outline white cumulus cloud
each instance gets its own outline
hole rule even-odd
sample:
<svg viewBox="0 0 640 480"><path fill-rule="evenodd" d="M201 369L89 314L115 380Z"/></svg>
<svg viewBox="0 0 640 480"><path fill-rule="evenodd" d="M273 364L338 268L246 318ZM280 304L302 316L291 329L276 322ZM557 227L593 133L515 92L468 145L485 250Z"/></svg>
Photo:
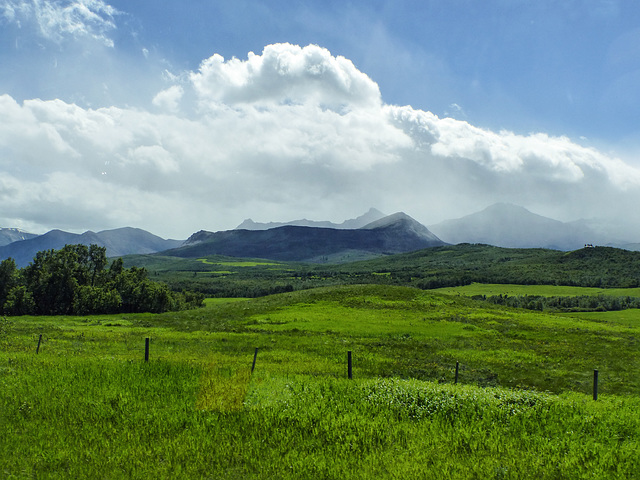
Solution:
<svg viewBox="0 0 640 480"><path fill-rule="evenodd" d="M97 40L107 46L113 47L113 40L109 37L110 32L116 28L114 17L119 14L118 10L101 0L3 0L0 4L0 12L6 21L17 24L21 27L31 24L36 24L39 35L58 44L67 38L80 39L91 38Z"/></svg>
<svg viewBox="0 0 640 480"><path fill-rule="evenodd" d="M202 104L221 103L229 105L259 103L291 104L312 102L333 109L348 108L358 106L372 106L380 103L380 93L377 85L365 74L356 69L351 61L341 56L335 57L326 49L313 45L304 47L288 44L267 45L260 56L250 52L247 60L232 59L225 61L223 57L217 54L202 62L199 70L191 74L191 80Z"/></svg>
<svg viewBox="0 0 640 480"><path fill-rule="evenodd" d="M3 206L0 223L19 221L21 225L39 225L44 228L95 229L131 225L162 235L182 238L199 229L230 229L248 217L263 221L304 217L337 221L360 214L373 205L388 213L402 209L425 223L476 211L495 201L507 201L576 218L596 212L604 214L640 199L640 172L628 164L565 138L543 134L519 135L507 131L495 132L421 110L383 104L377 84L345 58L335 56L319 46L268 45L260 55L250 53L246 60L213 56L203 61L198 70L173 77L173 83L152 95L148 108L112 107L92 109L57 100L27 100L20 103L8 95L0 96L0 197Z"/></svg>
<svg viewBox="0 0 640 480"><path fill-rule="evenodd" d="M172 85L172 86L160 92L155 95L152 101L153 105L170 112L176 112L179 107L179 103L184 93L183 88L179 85Z"/></svg>

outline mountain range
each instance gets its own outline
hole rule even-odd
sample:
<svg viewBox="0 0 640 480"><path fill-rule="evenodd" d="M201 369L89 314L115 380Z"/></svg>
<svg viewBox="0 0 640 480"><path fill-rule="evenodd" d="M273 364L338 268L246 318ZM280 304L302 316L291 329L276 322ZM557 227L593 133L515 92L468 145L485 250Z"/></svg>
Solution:
<svg viewBox="0 0 640 480"><path fill-rule="evenodd" d="M179 246L184 242L180 240L165 240L144 230L129 227L97 232L88 231L82 234L77 234L56 230L52 230L42 235L35 235L0 247L0 260L12 257L20 268L28 265L38 251L61 248L68 244L80 244L87 245L96 244L106 248L107 256L116 257L131 254L141 254L154 253Z"/></svg>
<svg viewBox="0 0 640 480"><path fill-rule="evenodd" d="M261 223L248 219L244 220L236 229L255 230L265 230L285 226L298 226L324 228L343 229L356 229L361 228L375 221L385 217L385 214L374 208L370 208L366 213L354 219L349 219L339 224L328 221L315 221L303 219L286 222L275 222Z"/></svg>
<svg viewBox="0 0 640 480"><path fill-rule="evenodd" d="M178 256L200 256L214 254L288 260L335 262L359 260L376 256L410 251L442 244L479 243L510 248L537 247L568 251L581 248L587 244L607 245L630 250L640 250L640 244L628 239L615 238L609 232L614 230L607 223L583 220L565 223L533 213L521 206L499 203L476 213L425 227L404 213L398 213L387 216L373 208L361 216L339 223L304 220L285 222L258 223L248 219L233 230L217 232L201 231L193 234L186 240L166 240L140 229L131 227L79 234L53 230L43 235L37 235L12 228L0 228L0 260L10 257L14 258L19 267L26 266L39 250L60 249L66 244L96 244L106 247L108 256L113 257L131 254L147 254L161 252Z"/></svg>
<svg viewBox="0 0 640 480"><path fill-rule="evenodd" d="M479 212L457 219L447 220L438 224L430 225L429 229L445 241L452 244L465 243L478 243L510 248L544 248L567 251L582 248L586 244L612 244L616 241L590 227L585 220L566 223L533 213L523 207L510 204L497 203Z"/></svg>
<svg viewBox="0 0 640 480"><path fill-rule="evenodd" d="M338 261L348 261L398 253L402 253L445 244L424 226L404 213L400 212L375 221L357 229L326 228L292 225L286 225L266 230L254 230L240 229L218 232L200 231L191 236L182 247L166 252L167 255L190 258L216 254L228 256L262 258L285 261L329 262Z"/></svg>
<svg viewBox="0 0 640 480"><path fill-rule="evenodd" d="M29 233L17 228L0 228L0 247L4 246L17 241L30 239L39 236L36 234Z"/></svg>

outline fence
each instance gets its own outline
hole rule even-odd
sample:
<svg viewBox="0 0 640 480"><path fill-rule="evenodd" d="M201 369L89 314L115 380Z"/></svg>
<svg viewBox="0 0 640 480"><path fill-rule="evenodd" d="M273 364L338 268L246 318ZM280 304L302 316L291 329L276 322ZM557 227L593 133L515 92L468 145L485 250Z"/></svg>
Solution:
<svg viewBox="0 0 640 480"><path fill-rule="evenodd" d="M348 350L347 353L347 378L351 380L353 379L353 360L352 351ZM598 369L594 369L593 374L593 400L597 402L598 396L598 388L599 374ZM150 357L150 338L146 336L145 341L144 361L149 363ZM256 366L259 348L255 347L251 370L252 375ZM458 384L460 368L460 363L456 360L455 369L454 384ZM39 354L42 341L42 334L39 334L38 343L36 349L36 354Z"/></svg>

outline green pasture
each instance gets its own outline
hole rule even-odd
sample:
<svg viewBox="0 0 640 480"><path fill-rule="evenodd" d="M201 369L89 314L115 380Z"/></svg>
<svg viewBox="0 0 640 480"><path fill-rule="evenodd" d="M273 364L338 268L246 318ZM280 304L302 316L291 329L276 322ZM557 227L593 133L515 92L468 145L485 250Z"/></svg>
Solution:
<svg viewBox="0 0 640 480"><path fill-rule="evenodd" d="M356 285L299 291L255 299L208 299L202 309L170 313L76 317L15 317L0 321L0 475L4 478L508 478L636 478L640 468L640 325L625 317L602 314L550 314L504 308L467 298L402 287ZM598 401L592 399L593 369L599 369L600 387ZM347 351L353 352L353 380L347 380ZM150 362L143 362L146 337L150 338ZM453 384L456 361L460 364L458 385ZM258 351L255 371L250 371L256 347Z"/></svg>
<svg viewBox="0 0 640 480"><path fill-rule="evenodd" d="M236 297L238 298L205 298L203 302L206 306L211 306L231 303L249 300L246 298Z"/></svg>
<svg viewBox="0 0 640 480"><path fill-rule="evenodd" d="M522 387L557 393L568 391L589 392L592 371L599 368L602 378L602 392L615 394L640 393L640 347L637 341L640 325L633 320L636 311L589 314L552 314L505 308L461 297L443 295L411 288L370 285L313 289L248 300L208 299L203 309L157 315L151 314L75 317L17 317L8 321L13 325L3 351L33 351L38 335L43 334L42 352L50 356L93 355L133 360L140 358L144 337L151 337L153 357L159 360L194 360L222 354L229 358L251 360L255 347L260 350L260 367L269 371L339 375L343 371L347 350L354 354L354 370L361 378L397 377L450 382L456 362L462 364L461 381L482 386Z"/></svg>
<svg viewBox="0 0 640 480"><path fill-rule="evenodd" d="M605 312L578 312L567 314L569 317L573 318L586 320L590 322L596 322L620 325L636 328L640 325L640 309L630 309L628 310Z"/></svg>
<svg viewBox="0 0 640 480"><path fill-rule="evenodd" d="M197 261L207 265L214 265L234 267L245 267L268 266L280 266L283 264L265 261L242 261L222 260L203 258L198 258Z"/></svg>
<svg viewBox="0 0 640 480"><path fill-rule="evenodd" d="M640 297L640 288L604 288L584 287L553 285L532 285L498 284L471 283L473 284L454 287L449 287L434 289L432 291L448 295L459 295L468 296L483 295L487 296L500 295L518 296L529 295L533 295L549 297L556 296L577 296L586 295L595 296L600 295L619 296Z"/></svg>

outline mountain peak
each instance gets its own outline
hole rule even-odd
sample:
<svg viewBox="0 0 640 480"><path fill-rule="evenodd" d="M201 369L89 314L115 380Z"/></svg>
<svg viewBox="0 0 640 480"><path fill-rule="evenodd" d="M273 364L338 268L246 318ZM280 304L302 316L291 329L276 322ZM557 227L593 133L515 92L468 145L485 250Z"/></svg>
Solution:
<svg viewBox="0 0 640 480"><path fill-rule="evenodd" d="M360 258L398 253L402 253L445 244L424 226L404 213L399 212L368 224L364 227L356 229L336 228L324 228L296 225L286 225L266 230L233 230L217 232L198 232L190 237L181 248L172 251L171 255L187 257L198 257L215 254L231 256L293 261L323 262L349 259L353 259L354 255Z"/></svg>
<svg viewBox="0 0 640 480"><path fill-rule="evenodd" d="M239 225L235 228L238 229L255 230L257 224L251 218L247 218Z"/></svg>
<svg viewBox="0 0 640 480"><path fill-rule="evenodd" d="M522 206L517 205L510 203L499 202L486 207L482 212L507 212L532 213L526 208Z"/></svg>
<svg viewBox="0 0 640 480"><path fill-rule="evenodd" d="M4 246L17 241L25 240L36 237L38 235L26 232L18 228L0 228L0 246Z"/></svg>
<svg viewBox="0 0 640 480"><path fill-rule="evenodd" d="M362 229L373 230L388 230L401 231L405 234L416 236L432 242L444 242L434 234L426 227L405 213L403 212L398 212L382 218L364 226Z"/></svg>
<svg viewBox="0 0 640 480"><path fill-rule="evenodd" d="M523 207L507 203L496 203L483 210L458 219L449 220L430 226L431 230L446 241L453 243L479 243L511 248L528 248L537 247L564 250L571 250L579 248L587 243L593 243L599 240L589 228L578 228L554 219L536 214Z"/></svg>
<svg viewBox="0 0 640 480"><path fill-rule="evenodd" d="M267 223L255 222L251 219L245 219L241 224L236 227L236 230L267 230L284 226L299 226L323 228L344 229L359 229L367 224L386 216L375 208L370 208L366 213L356 218L346 220L341 223L335 223L328 221L319 221L309 220L305 218L286 222L269 222Z"/></svg>
<svg viewBox="0 0 640 480"><path fill-rule="evenodd" d="M368 229L383 228L403 221L408 222L412 222L419 223L404 212L396 212L396 213L386 216L371 222L360 228L364 229Z"/></svg>
<svg viewBox="0 0 640 480"><path fill-rule="evenodd" d="M370 223L385 217L385 214L376 209L372 207L364 214L359 216L354 219L346 220L337 226L337 228L350 229L356 229L361 228L365 226Z"/></svg>

